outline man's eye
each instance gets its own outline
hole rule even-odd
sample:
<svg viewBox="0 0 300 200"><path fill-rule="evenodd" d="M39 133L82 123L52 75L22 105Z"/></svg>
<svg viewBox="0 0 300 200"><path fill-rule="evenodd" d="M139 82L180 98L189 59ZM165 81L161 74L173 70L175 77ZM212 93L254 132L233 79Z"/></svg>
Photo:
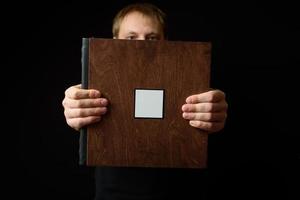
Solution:
<svg viewBox="0 0 300 200"><path fill-rule="evenodd" d="M135 36L127 36L126 39L130 40L134 40L135 38Z"/></svg>
<svg viewBox="0 0 300 200"><path fill-rule="evenodd" d="M151 36L146 39L148 40L158 40L158 37L156 36Z"/></svg>

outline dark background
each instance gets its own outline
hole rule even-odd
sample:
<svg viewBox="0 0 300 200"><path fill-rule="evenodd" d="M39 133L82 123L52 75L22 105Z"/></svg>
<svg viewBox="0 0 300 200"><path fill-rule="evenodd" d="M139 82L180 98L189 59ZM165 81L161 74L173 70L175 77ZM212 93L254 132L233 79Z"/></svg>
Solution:
<svg viewBox="0 0 300 200"><path fill-rule="evenodd" d="M250 198L255 199L281 197L281 199L299 199L300 142L298 127L299 114L298 81L299 53L300 17L296 5L287 1L266 3L252 1L228 2L206 1L171 3L150 0L168 14L169 32L168 36L170 40L211 41L213 45L212 76L212 87L222 89L226 94L229 105L228 118L225 129L221 133L210 135L209 146L208 192L210 199L226 198L241 199ZM4 117L9 120L4 124L3 137L8 135L8 140L2 140L4 173L3 180L5 184L4 191L10 195L9 199L29 198L34 199L92 199L94 190L93 170L78 164L78 134L66 125L61 104L65 89L80 82L81 37L96 37L111 38L111 28L112 20L117 11L132 1L84 1L76 3L56 3L43 1L39 3L21 2L12 2L2 6L1 22L2 48L3 79L5 86L3 92L3 109L8 110Z"/></svg>

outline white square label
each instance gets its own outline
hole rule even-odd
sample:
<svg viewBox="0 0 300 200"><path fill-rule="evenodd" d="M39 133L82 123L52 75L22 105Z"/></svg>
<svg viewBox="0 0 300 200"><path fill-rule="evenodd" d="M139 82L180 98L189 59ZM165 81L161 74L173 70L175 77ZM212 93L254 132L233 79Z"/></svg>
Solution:
<svg viewBox="0 0 300 200"><path fill-rule="evenodd" d="M158 118L163 119L164 90L152 89L135 89L135 108L134 117L137 118Z"/></svg>

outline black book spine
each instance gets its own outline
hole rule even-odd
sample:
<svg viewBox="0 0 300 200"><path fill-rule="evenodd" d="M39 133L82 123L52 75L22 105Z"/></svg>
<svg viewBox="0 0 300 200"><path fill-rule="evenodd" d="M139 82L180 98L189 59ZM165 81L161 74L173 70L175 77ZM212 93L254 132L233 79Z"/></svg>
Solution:
<svg viewBox="0 0 300 200"><path fill-rule="evenodd" d="M88 88L88 77L89 53L89 40L88 38L84 38L82 39L81 60L82 67L81 80L81 88L86 89ZM88 128L84 127L80 129L79 148L79 164L82 165L86 164L87 158L87 129Z"/></svg>

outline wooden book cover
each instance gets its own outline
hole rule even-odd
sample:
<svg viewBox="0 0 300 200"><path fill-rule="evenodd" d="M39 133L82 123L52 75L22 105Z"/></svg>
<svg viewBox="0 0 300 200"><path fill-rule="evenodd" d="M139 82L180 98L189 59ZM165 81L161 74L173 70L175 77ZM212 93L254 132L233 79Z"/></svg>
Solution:
<svg viewBox="0 0 300 200"><path fill-rule="evenodd" d="M205 132L190 126L188 120L183 119L181 108L188 96L209 90L211 54L211 44L207 42L162 41L117 40L113 39L83 38L83 87L97 89L109 100L108 113L102 117L101 122L86 127L81 134L81 153L86 154L86 164L90 166L111 166L189 168L205 168L207 164L207 148L208 136ZM152 102L160 102L158 110L152 107ZM154 112L153 116L146 112Z"/></svg>

